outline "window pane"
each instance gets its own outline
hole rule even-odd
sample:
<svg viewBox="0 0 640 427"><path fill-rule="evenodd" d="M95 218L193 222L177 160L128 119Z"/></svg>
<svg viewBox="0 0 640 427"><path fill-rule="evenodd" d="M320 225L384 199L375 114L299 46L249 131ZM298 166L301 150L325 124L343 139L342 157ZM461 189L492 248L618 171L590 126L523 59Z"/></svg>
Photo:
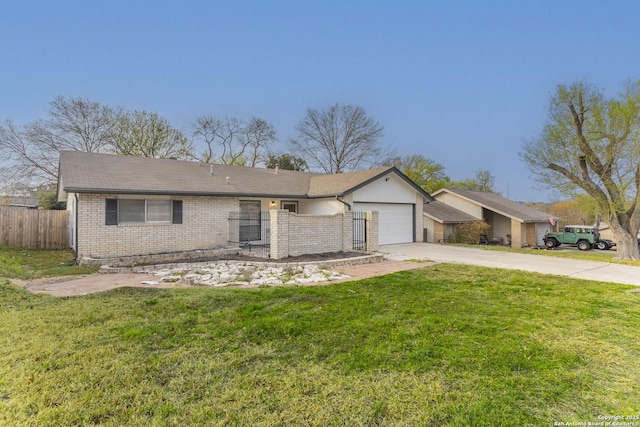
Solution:
<svg viewBox="0 0 640 427"><path fill-rule="evenodd" d="M239 237L240 241L254 241L261 240L261 228L260 224L261 220L260 201L240 201L240 214Z"/></svg>
<svg viewBox="0 0 640 427"><path fill-rule="evenodd" d="M286 210L287 210L292 213L297 213L297 206L298 206L297 202L282 202L281 205L281 209Z"/></svg>
<svg viewBox="0 0 640 427"><path fill-rule="evenodd" d="M118 199L106 199L105 210L105 225L118 225Z"/></svg>
<svg viewBox="0 0 640 427"><path fill-rule="evenodd" d="M145 200L134 200L120 199L118 202L119 218L119 222L145 222Z"/></svg>
<svg viewBox="0 0 640 427"><path fill-rule="evenodd" d="M171 222L171 200L147 200L147 222Z"/></svg>

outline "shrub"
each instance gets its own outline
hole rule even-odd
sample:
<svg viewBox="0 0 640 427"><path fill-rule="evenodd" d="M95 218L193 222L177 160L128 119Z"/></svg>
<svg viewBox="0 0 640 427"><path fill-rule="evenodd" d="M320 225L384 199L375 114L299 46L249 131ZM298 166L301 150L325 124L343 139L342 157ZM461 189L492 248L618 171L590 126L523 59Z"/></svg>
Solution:
<svg viewBox="0 0 640 427"><path fill-rule="evenodd" d="M487 234L490 229L490 225L483 221L473 221L475 222L458 224L453 233L449 237L450 242L455 243L477 244L480 241L483 234Z"/></svg>

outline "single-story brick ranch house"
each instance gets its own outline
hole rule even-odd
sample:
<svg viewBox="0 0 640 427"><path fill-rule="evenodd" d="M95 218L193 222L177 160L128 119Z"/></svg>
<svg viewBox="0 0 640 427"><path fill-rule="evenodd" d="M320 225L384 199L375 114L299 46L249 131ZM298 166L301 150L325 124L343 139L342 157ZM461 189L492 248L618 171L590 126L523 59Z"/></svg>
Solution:
<svg viewBox="0 0 640 427"><path fill-rule="evenodd" d="M452 232L457 224L479 220L485 221L490 225L489 240L499 244L506 244L517 248L529 246L544 246L543 239L546 232L553 230L555 224L560 218L518 202L513 201L494 193L445 188L432 193L437 202L424 204L424 224L426 231L426 242L434 242L445 241Z"/></svg>
<svg viewBox="0 0 640 427"><path fill-rule="evenodd" d="M395 167L389 167L332 175L284 170L201 163L171 159L160 159L69 151L60 153L58 189L58 200L66 202L70 215L71 242L78 260L208 249L247 245L263 245L269 247L271 258L335 251L350 251L356 248L376 250L378 245L419 241L423 239L423 207L432 197ZM367 212L366 230L357 238L361 216L356 212Z"/></svg>

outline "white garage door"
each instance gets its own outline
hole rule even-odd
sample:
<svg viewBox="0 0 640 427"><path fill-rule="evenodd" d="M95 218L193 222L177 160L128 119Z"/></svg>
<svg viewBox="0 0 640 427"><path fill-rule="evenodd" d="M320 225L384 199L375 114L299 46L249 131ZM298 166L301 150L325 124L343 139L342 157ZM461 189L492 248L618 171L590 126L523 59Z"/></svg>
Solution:
<svg viewBox="0 0 640 427"><path fill-rule="evenodd" d="M378 215L379 245L414 242L414 219L413 214L414 206L410 204L385 204L363 203L354 203L354 211L378 211Z"/></svg>
<svg viewBox="0 0 640 427"><path fill-rule="evenodd" d="M543 237L544 239L545 234L551 230L551 228L550 224L543 224L537 223L536 226L536 246L544 246L544 242Z"/></svg>

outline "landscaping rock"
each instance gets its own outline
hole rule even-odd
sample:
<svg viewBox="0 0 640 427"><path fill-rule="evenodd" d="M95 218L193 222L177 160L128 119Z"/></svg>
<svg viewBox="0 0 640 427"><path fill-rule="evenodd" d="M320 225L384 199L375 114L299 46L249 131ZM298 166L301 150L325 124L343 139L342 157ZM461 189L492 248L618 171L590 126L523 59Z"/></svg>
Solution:
<svg viewBox="0 0 640 427"><path fill-rule="evenodd" d="M330 271L325 268L320 268L317 264L281 266L248 262L220 262L208 264L204 266L182 266L174 268L165 268L152 272L164 282L182 282L195 285L220 287L225 286L242 286L281 285L285 284L292 285L310 283L316 283L330 280L334 281L348 277L339 273Z"/></svg>

